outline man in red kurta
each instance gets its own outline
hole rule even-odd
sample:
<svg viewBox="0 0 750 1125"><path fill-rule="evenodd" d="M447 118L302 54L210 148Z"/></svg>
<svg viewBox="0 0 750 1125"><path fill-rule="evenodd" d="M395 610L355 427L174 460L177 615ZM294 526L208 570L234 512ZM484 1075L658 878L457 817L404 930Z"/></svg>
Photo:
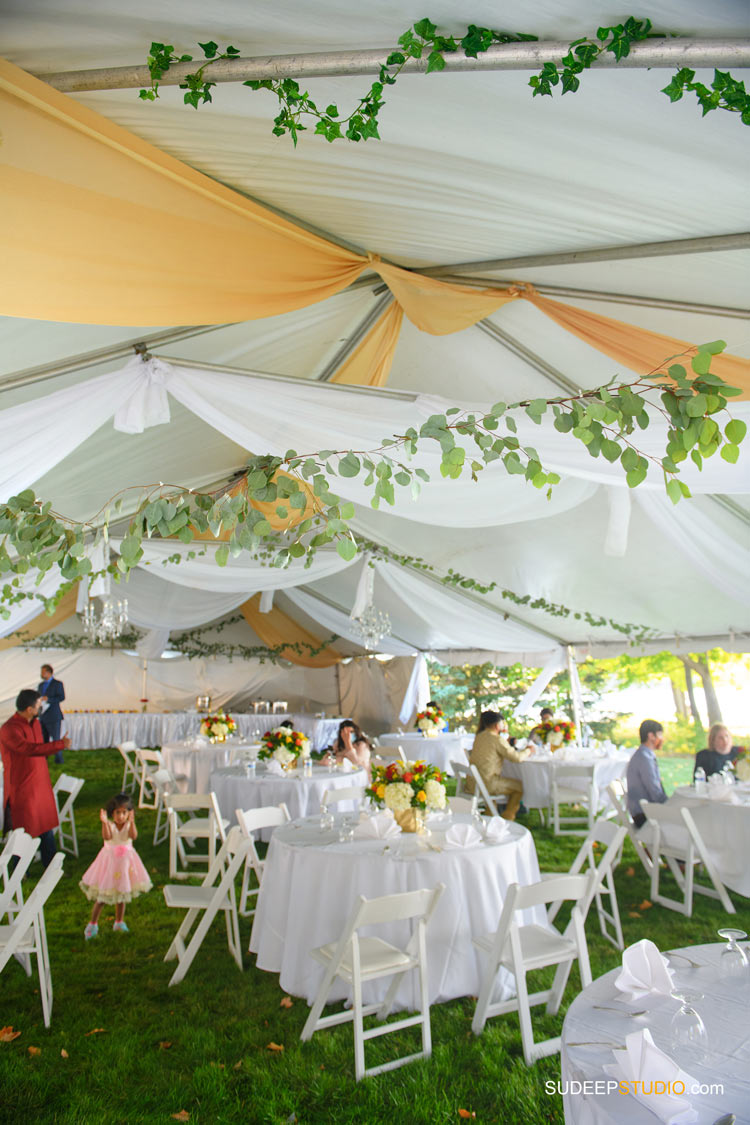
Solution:
<svg viewBox="0 0 750 1125"><path fill-rule="evenodd" d="M52 742L44 742L42 729L38 717L41 695L30 688L20 692L16 700L16 713L0 727L0 748L5 778L6 808L6 826L25 829L30 835L39 837L42 862L45 868L54 856L56 849L53 829L58 825L57 811L47 764L45 758L71 746L69 737Z"/></svg>

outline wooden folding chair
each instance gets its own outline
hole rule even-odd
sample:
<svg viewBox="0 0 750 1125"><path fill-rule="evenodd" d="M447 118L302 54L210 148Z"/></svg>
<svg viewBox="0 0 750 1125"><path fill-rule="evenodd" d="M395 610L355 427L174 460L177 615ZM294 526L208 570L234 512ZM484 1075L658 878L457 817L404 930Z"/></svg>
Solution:
<svg viewBox="0 0 750 1125"><path fill-rule="evenodd" d="M444 884L439 884L433 889L425 889L368 900L361 896L356 901L340 940L311 951L311 955L325 966L325 974L301 1034L302 1041L309 1040L316 1031L345 1022L354 1022L355 1080L391 1070L431 1054L431 1037L425 931L444 889ZM376 1067L366 1068L364 1046L366 1040L417 1025L422 1028L422 1050ZM420 1006L419 1015L385 1024L394 1002L403 974L417 969L419 976ZM361 928L411 920L411 936L405 947L401 948L376 937L359 935ZM334 980L337 976L352 985L353 1002L350 1010L323 1017L322 1012ZM393 977L383 1002L363 1005L362 985L384 977ZM364 1031L364 1017L376 1013L382 1025Z"/></svg>
<svg viewBox="0 0 750 1125"><path fill-rule="evenodd" d="M45 1028L50 1026L53 992L44 918L44 906L61 877L64 858L63 853L57 852L44 872L36 886L9 925L0 925L0 974L13 956L18 954L24 957L36 956L39 976L39 987Z"/></svg>
<svg viewBox="0 0 750 1125"><path fill-rule="evenodd" d="M488 1017L518 1011L525 1063L529 1066L538 1059L559 1052L561 1041L559 1036L535 1044L531 1019L531 1007L544 1003L548 1015L558 1012L572 964L578 959L582 989L592 981L580 901L586 900L596 879L596 871L591 871L586 875L564 875L528 886L513 884L508 889L496 933L474 939L474 945L487 954L481 987L472 1023L474 1034L481 1035ZM515 918L520 911L558 901L575 901L569 924L563 934L552 928L534 924L522 925ZM493 1003L491 999L497 973L502 966L515 976L516 996L509 1000ZM526 972L551 966L558 965L551 988L528 995Z"/></svg>
<svg viewBox="0 0 750 1125"><path fill-rule="evenodd" d="M668 803L654 803L641 799L641 807L653 831L653 862L651 872L651 898L654 903L659 903L688 917L692 917L693 893L699 893L719 900L727 913L734 914L736 910L709 855L691 813L687 808ZM683 896L682 901L670 898L662 894L659 889L662 857L664 858ZM701 885L694 880L695 869L698 864L702 864L712 883L711 887Z"/></svg>
<svg viewBox="0 0 750 1125"><path fill-rule="evenodd" d="M250 844L244 869L240 898L239 913L244 917L254 915L256 909L249 910L247 906L248 897L258 895L263 874L264 862L257 854L253 832L280 826L289 822L290 818L286 804L282 803L277 806L270 806L247 810L235 809L236 819L244 837ZM255 873L257 884L255 888L249 888L249 878L251 870Z"/></svg>
<svg viewBox="0 0 750 1125"><path fill-rule="evenodd" d="M243 969L235 889L235 879L248 854L251 842L243 837L240 827L234 826L224 841L201 885L168 884L163 889L167 907L184 909L187 913L165 955L164 961L177 959L178 964L169 982L170 986L179 983L185 976L218 912L223 911L225 918L228 949L239 968ZM200 920L190 937L190 931L199 916Z"/></svg>
<svg viewBox="0 0 750 1125"><path fill-rule="evenodd" d="M626 833L626 828L607 820L597 820L587 835L568 873L574 875L590 870L596 871L596 879L591 890L592 898L581 903L581 912L585 923L592 900L595 901L601 934L619 950L624 950L624 942L614 881L613 870L618 860ZM561 900L551 904L548 910L548 921L552 924L562 904ZM595 844L605 845L605 849L598 860L594 850ZM542 873L542 880L557 878L559 873ZM603 901L605 895L608 899L608 910Z"/></svg>
<svg viewBox="0 0 750 1125"><path fill-rule="evenodd" d="M58 778L53 788L53 793L58 813L58 825L54 830L60 850L68 852L78 858L78 848L74 808L74 803L84 784L84 779L76 778L63 773ZM62 805L60 805L61 795L66 795Z"/></svg>

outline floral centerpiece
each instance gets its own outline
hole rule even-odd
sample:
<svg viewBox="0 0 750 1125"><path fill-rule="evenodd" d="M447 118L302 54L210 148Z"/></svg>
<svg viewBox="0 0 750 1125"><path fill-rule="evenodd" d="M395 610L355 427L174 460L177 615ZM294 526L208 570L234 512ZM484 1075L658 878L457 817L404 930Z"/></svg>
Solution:
<svg viewBox="0 0 750 1125"><path fill-rule="evenodd" d="M200 727L200 733L207 736L215 741L224 741L228 736L236 731L237 727L236 722L222 711L219 711L215 714L206 716L201 720Z"/></svg>
<svg viewBox="0 0 750 1125"><path fill-rule="evenodd" d="M418 730L426 736L434 738L444 725L444 712L438 706L428 706L425 710L417 713L415 725Z"/></svg>
<svg viewBox="0 0 750 1125"><path fill-rule="evenodd" d="M532 729L531 734L539 736L543 744L553 751L565 744L574 742L576 737L576 728L574 723L568 720L556 720L554 721L540 723Z"/></svg>
<svg viewBox="0 0 750 1125"><path fill-rule="evenodd" d="M446 791L440 770L425 761L407 762L396 761L384 766L374 766L372 772L372 782L365 792L377 804L391 810L403 831L414 832L422 829L425 811L443 809L446 805Z"/></svg>
<svg viewBox="0 0 750 1125"><path fill-rule="evenodd" d="M738 781L746 782L750 781L750 760L746 748L740 747L733 763L736 777Z"/></svg>
<svg viewBox="0 0 750 1125"><path fill-rule="evenodd" d="M264 733L261 740L262 745L258 753L258 757L263 760L276 760L284 768L290 768L295 764L298 758L306 759L310 756L310 741L303 733L284 726L279 726Z"/></svg>

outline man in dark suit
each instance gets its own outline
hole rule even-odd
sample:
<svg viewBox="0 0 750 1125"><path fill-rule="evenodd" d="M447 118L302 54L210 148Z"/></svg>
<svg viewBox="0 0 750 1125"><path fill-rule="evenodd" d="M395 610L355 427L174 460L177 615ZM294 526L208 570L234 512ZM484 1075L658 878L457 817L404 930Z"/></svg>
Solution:
<svg viewBox="0 0 750 1125"><path fill-rule="evenodd" d="M40 720L45 743L59 741L63 715L59 704L66 698L63 683L54 678L52 665L44 664L41 668L41 681L38 688L38 692L42 700L47 702L47 707L43 709L40 715ZM55 762L63 763L63 755L60 751L55 754Z"/></svg>

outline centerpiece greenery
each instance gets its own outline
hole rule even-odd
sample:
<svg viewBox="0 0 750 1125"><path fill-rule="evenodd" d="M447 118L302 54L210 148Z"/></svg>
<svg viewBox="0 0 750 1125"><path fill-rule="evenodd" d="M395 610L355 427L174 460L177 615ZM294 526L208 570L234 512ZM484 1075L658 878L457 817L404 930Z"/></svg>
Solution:
<svg viewBox="0 0 750 1125"><path fill-rule="evenodd" d="M284 768L289 768L300 758L304 759L310 757L310 741L303 733L284 726L279 726L264 733L262 737L262 746L258 753L258 758L265 760L276 760Z"/></svg>
<svg viewBox="0 0 750 1125"><path fill-rule="evenodd" d="M425 761L395 761L387 765L374 766L372 772L372 783L365 791L373 802L392 811L396 820L404 831L420 831L424 815L427 811L436 811L446 806L446 788L443 782L441 770Z"/></svg>

